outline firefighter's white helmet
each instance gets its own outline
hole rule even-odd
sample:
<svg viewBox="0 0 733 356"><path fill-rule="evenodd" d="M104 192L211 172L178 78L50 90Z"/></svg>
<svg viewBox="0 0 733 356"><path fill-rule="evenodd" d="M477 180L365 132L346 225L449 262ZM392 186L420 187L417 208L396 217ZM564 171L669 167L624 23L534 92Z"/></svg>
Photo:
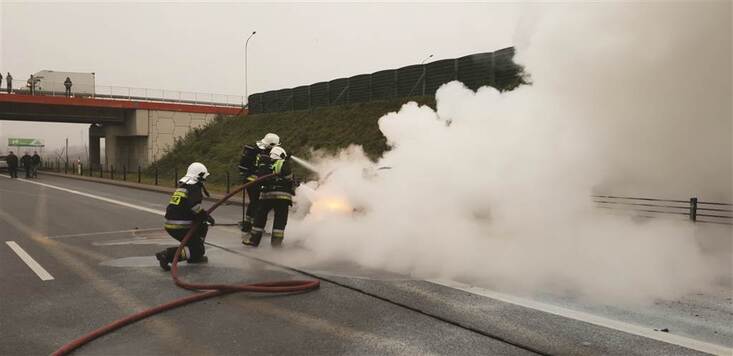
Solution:
<svg viewBox="0 0 733 356"><path fill-rule="evenodd" d="M205 181L210 174L204 164L197 162L193 162L195 163L190 164L187 170L187 174L178 181L187 184L196 184L194 183Z"/></svg>
<svg viewBox="0 0 733 356"><path fill-rule="evenodd" d="M281 159L285 159L287 156L286 152L282 147L278 146L271 148L270 154L270 158L274 159L275 160Z"/></svg>
<svg viewBox="0 0 733 356"><path fill-rule="evenodd" d="M281 145L280 144L280 139L278 135L273 133L267 133L261 141L261 142L267 146L272 147Z"/></svg>

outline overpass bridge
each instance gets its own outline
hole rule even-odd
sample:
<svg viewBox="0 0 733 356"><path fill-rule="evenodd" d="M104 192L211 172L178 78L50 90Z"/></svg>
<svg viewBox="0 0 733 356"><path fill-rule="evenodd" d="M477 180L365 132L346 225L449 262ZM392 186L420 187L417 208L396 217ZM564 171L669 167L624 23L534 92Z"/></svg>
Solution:
<svg viewBox="0 0 733 356"><path fill-rule="evenodd" d="M18 91L10 93L0 93L0 120L38 122L89 123L89 163L97 168L100 164L100 139L105 138L105 155L107 164L122 167L146 166L161 157L176 140L186 135L190 130L201 127L219 115L244 115L246 111L241 104L215 103L217 102L116 95L108 95L77 97L69 97L43 94L31 95Z"/></svg>

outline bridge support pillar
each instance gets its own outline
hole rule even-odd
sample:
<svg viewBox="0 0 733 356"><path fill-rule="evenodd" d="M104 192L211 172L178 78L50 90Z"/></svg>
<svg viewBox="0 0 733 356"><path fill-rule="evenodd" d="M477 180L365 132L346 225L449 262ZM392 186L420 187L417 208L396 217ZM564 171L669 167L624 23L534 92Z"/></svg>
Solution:
<svg viewBox="0 0 733 356"><path fill-rule="evenodd" d="M104 135L104 130L99 126L95 124L91 124L89 130L89 164L92 169L97 170L99 169L101 162L100 140Z"/></svg>
<svg viewBox="0 0 733 356"><path fill-rule="evenodd" d="M183 137L191 130L203 127L214 118L216 114L147 110L139 109L125 113L125 124L109 125L102 127L105 140L105 160L108 166L113 165L118 168L125 167L145 167L164 156L166 152L174 146L177 140ZM90 130L90 149L92 144L92 139Z"/></svg>

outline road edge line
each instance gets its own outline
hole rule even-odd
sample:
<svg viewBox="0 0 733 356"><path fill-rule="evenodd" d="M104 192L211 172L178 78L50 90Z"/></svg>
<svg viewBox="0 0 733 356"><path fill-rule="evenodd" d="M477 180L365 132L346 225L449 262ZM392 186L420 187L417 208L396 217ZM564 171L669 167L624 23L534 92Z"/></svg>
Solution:
<svg viewBox="0 0 733 356"><path fill-rule="evenodd" d="M688 337L661 332L638 325L611 319L591 314L528 299L509 295L457 282L438 279L428 279L427 282L485 297L516 305L583 322L667 343L715 355L733 355L733 348L694 339Z"/></svg>

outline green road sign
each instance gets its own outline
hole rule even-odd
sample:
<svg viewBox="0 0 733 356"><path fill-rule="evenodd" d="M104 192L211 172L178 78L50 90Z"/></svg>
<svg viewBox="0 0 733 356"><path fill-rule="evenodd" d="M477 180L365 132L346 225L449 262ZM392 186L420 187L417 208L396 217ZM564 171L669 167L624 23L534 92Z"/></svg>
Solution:
<svg viewBox="0 0 733 356"><path fill-rule="evenodd" d="M38 139L26 138L8 138L8 146L21 147L44 147L43 143Z"/></svg>

